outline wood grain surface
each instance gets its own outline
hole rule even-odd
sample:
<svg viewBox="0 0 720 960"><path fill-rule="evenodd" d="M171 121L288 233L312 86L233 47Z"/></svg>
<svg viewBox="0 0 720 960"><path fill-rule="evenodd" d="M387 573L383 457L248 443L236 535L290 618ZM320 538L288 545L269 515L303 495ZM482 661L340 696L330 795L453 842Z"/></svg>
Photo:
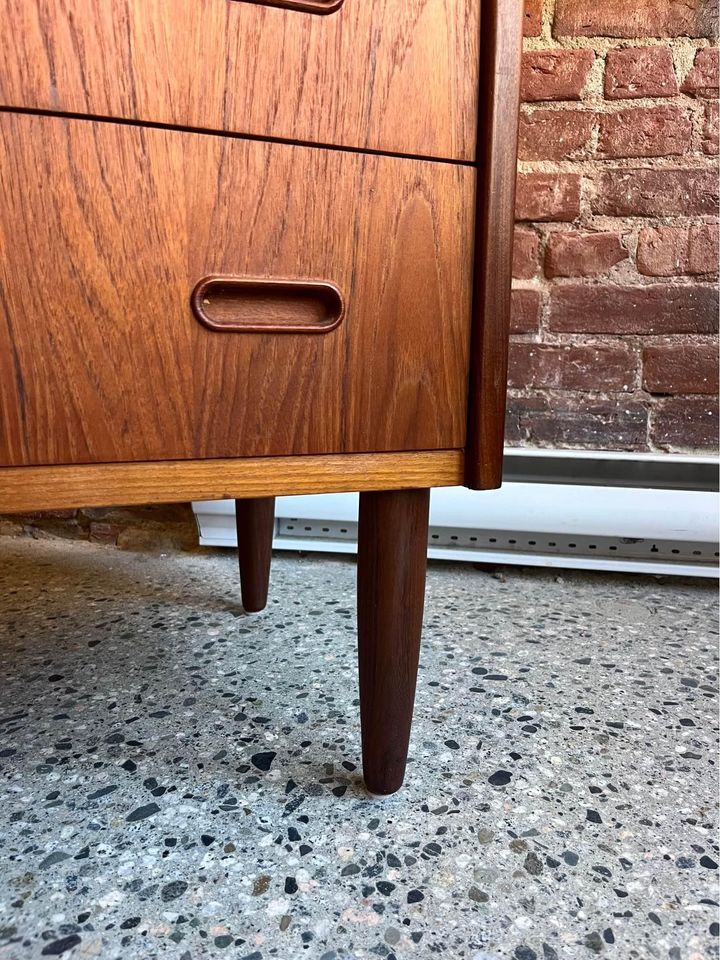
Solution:
<svg viewBox="0 0 720 960"><path fill-rule="evenodd" d="M368 791L385 796L398 790L404 779L413 711L423 617L427 556L430 491L426 489L361 493L359 507L357 576L358 653L362 738L363 774Z"/></svg>
<svg viewBox="0 0 720 960"><path fill-rule="evenodd" d="M236 499L235 506L239 569L243 607L247 613L259 612L264 609L267 603L275 521L275 497Z"/></svg>
<svg viewBox="0 0 720 960"><path fill-rule="evenodd" d="M469 343L474 172L471 167L326 150L116 124L5 113L0 120L0 465L113 462L458 448L464 445ZM198 279L211 274L325 280L338 285L346 310L338 328L319 335L212 332L201 325L190 310L190 294Z"/></svg>
<svg viewBox="0 0 720 960"><path fill-rule="evenodd" d="M479 148L471 364L465 484L472 489L492 489L501 485L505 422L516 173L524 0L488 0L483 4L482 63Z"/></svg>
<svg viewBox="0 0 720 960"><path fill-rule="evenodd" d="M347 0L336 12L320 15L235 0L0 0L0 19L8 37L0 46L0 105L112 117L440 158L473 160L476 137L479 18L480 0Z"/></svg>
<svg viewBox="0 0 720 960"><path fill-rule="evenodd" d="M375 490L457 485L463 481L463 454L458 450L427 452L300 457L190 461L74 466L0 468L0 513L101 506L113 506L185 501Z"/></svg>

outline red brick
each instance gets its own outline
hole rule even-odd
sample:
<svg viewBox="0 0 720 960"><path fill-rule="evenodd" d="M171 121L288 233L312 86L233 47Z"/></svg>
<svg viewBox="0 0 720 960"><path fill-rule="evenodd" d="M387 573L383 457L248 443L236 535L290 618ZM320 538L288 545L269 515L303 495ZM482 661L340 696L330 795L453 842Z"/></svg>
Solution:
<svg viewBox="0 0 720 960"><path fill-rule="evenodd" d="M621 287L605 285L573 284L555 287L551 292L549 326L552 331L562 332L652 335L671 333L711 333L717 331L718 315L718 292L711 287L695 286L674 286L659 284L640 287Z"/></svg>
<svg viewBox="0 0 720 960"><path fill-rule="evenodd" d="M595 119L595 113L575 110L535 110L531 112L523 112L520 117L518 155L520 160L560 160L578 158L587 155Z"/></svg>
<svg viewBox="0 0 720 960"><path fill-rule="evenodd" d="M524 36L531 37L540 36L542 28L542 14L543 0L525 0L524 7Z"/></svg>
<svg viewBox="0 0 720 960"><path fill-rule="evenodd" d="M94 522L90 524L90 535L89 537L92 542L114 545L117 543L118 536L123 528L119 525L102 522Z"/></svg>
<svg viewBox="0 0 720 960"><path fill-rule="evenodd" d="M74 540L87 540L87 532L76 519L56 518L47 515L23 525L24 532L35 538L51 538L56 537Z"/></svg>
<svg viewBox="0 0 720 960"><path fill-rule="evenodd" d="M714 170L686 169L655 170L651 169L612 169L601 174L596 183L596 194L591 200L592 211L597 214L612 216L673 216L712 215L717 212L718 198L718 187L717 176Z"/></svg>
<svg viewBox="0 0 720 960"><path fill-rule="evenodd" d="M151 522L163 525L176 523L191 524L195 522L190 503L177 503L175 504L151 504L147 505L82 508L80 512L81 516L90 521L99 521L116 523L126 526L134 523Z"/></svg>
<svg viewBox="0 0 720 960"><path fill-rule="evenodd" d="M526 52L523 57L521 84L521 98L527 102L566 100L580 100L591 69L596 58L593 50L544 50Z"/></svg>
<svg viewBox="0 0 720 960"><path fill-rule="evenodd" d="M534 278L539 270L539 248L540 240L538 235L532 230L516 228L514 237L513 260L513 278L526 280Z"/></svg>
<svg viewBox="0 0 720 960"><path fill-rule="evenodd" d="M550 277L572 277L593 276L607 272L616 264L628 258L628 251L622 246L619 235L612 233L599 233L563 232L550 235L545 260L545 274Z"/></svg>
<svg viewBox="0 0 720 960"><path fill-rule="evenodd" d="M692 124L686 112L676 105L651 108L636 108L609 114L602 114L599 118L599 135L597 155L604 158L647 157L661 157L686 153L690 147L692 135Z"/></svg>
<svg viewBox="0 0 720 960"><path fill-rule="evenodd" d="M667 37L687 36L694 37L709 37L715 35L717 11L717 0L600 0L557 0L555 12L553 32L555 36L600 36L620 38Z"/></svg>
<svg viewBox="0 0 720 960"><path fill-rule="evenodd" d="M538 290L526 289L516 289L512 291L511 310L511 320L510 329L511 333L535 333L539 328L541 305L541 295Z"/></svg>
<svg viewBox="0 0 720 960"><path fill-rule="evenodd" d="M684 81L681 88L682 92L696 97L717 98L720 84L720 51L715 47L709 47L697 51L693 67L689 72Z"/></svg>
<svg viewBox="0 0 720 960"><path fill-rule="evenodd" d="M644 97L670 97L678 94L678 86L674 68L672 52L668 46L651 46L647 47L635 47L618 50L611 50L607 53L605 72L605 98L610 99L632 99Z"/></svg>
<svg viewBox="0 0 720 960"><path fill-rule="evenodd" d="M702 394L717 395L720 388L717 344L673 343L648 346L643 350L643 388L651 393L662 394Z"/></svg>
<svg viewBox="0 0 720 960"><path fill-rule="evenodd" d="M716 156L720 153L720 105L715 101L706 104L705 109L705 115L703 127L703 135L702 146L703 152L709 155Z"/></svg>
<svg viewBox="0 0 720 960"><path fill-rule="evenodd" d="M718 402L715 398L679 397L659 402L653 409L650 431L651 440L658 446L676 450L687 450L692 451L702 449L716 450L718 443Z"/></svg>
<svg viewBox="0 0 720 960"><path fill-rule="evenodd" d="M78 515L78 509L56 509L22 514L23 519L30 521L43 520L64 520L75 519Z"/></svg>
<svg viewBox="0 0 720 960"><path fill-rule="evenodd" d="M537 444L547 446L570 446L606 449L647 449L647 411L644 404L630 399L589 401L585 395L562 395L558 397L519 397L511 394L508 400L508 413L506 423L506 435L510 443Z"/></svg>
<svg viewBox="0 0 720 960"><path fill-rule="evenodd" d="M528 388L548 390L581 391L618 391L629 390L634 386L636 371L636 361L633 352L623 346L609 345L543 345L526 342L515 342L510 345L509 385L513 388Z"/></svg>
<svg viewBox="0 0 720 960"><path fill-rule="evenodd" d="M718 251L719 233L717 224L701 224L688 227L664 227L644 228L639 235L637 253L637 266L640 273L651 276L698 275L716 273L718 268Z"/></svg>
<svg viewBox="0 0 720 960"><path fill-rule="evenodd" d="M568 173L522 173L517 177L516 219L522 221L571 221L580 215L580 201L581 179L580 174Z"/></svg>

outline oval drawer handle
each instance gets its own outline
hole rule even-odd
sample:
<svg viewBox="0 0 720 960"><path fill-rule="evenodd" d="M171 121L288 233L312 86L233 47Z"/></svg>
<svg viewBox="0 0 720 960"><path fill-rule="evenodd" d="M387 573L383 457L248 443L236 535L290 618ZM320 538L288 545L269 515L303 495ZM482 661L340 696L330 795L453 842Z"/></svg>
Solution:
<svg viewBox="0 0 720 960"><path fill-rule="evenodd" d="M342 5L345 0L247 0L250 2L284 8L301 12L319 14L328 14L337 11Z"/></svg>
<svg viewBox="0 0 720 960"><path fill-rule="evenodd" d="M329 332L339 326L344 312L344 302L340 290L329 281L249 278L222 276L209 276L200 280L193 289L191 296L191 307L196 319L208 329L219 332L314 334Z"/></svg>

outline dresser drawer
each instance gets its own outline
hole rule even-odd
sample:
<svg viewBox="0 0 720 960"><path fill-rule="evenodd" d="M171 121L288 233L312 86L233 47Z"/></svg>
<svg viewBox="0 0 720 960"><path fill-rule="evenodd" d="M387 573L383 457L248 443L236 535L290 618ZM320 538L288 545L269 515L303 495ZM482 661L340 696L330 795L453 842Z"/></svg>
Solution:
<svg viewBox="0 0 720 960"><path fill-rule="evenodd" d="M13 29L0 54L0 105L126 119L432 157L471 160L475 154L480 0L283 0L274 0L275 6L244 0L0 0L0 21Z"/></svg>
<svg viewBox="0 0 720 960"><path fill-rule="evenodd" d="M0 119L0 465L49 464L460 448L464 444L469 337L474 170L469 167L91 121L4 113Z"/></svg>

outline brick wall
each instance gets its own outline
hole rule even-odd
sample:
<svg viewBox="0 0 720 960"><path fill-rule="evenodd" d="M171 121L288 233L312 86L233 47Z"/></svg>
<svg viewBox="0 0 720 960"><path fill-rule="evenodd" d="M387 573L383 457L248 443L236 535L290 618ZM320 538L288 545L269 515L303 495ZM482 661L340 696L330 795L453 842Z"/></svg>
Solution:
<svg viewBox="0 0 720 960"><path fill-rule="evenodd" d="M197 547L198 535L190 504L153 505L148 506L103 508L76 510L59 510L19 515L0 516L0 536L30 536L37 539L60 537L75 540L85 540L129 550L166 551L191 550Z"/></svg>
<svg viewBox="0 0 720 960"><path fill-rule="evenodd" d="M717 22L717 2L704 0L527 0L515 251L508 442L517 445L698 452L714 447L717 441L718 203L718 50L713 37Z"/></svg>

